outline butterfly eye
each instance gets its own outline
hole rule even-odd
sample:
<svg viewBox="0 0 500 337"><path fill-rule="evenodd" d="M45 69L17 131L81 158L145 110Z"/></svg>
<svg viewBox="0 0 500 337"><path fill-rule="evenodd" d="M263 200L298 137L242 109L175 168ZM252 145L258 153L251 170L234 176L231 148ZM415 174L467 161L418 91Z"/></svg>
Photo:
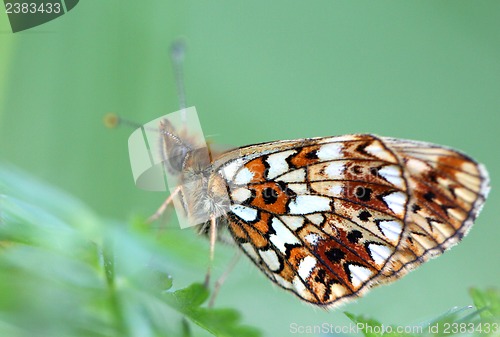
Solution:
<svg viewBox="0 0 500 337"><path fill-rule="evenodd" d="M167 147L167 157L168 163L170 167L175 173L179 173L182 172L183 166L184 163L188 155L189 149L186 147L182 145L174 145L173 147L169 149Z"/></svg>

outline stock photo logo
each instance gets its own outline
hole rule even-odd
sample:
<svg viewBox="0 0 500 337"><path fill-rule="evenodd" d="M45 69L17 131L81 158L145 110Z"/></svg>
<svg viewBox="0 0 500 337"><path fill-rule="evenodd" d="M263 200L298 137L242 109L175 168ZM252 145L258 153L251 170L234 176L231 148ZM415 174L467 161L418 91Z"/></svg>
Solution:
<svg viewBox="0 0 500 337"><path fill-rule="evenodd" d="M29 29L38 26L55 19L65 14L74 8L78 4L79 0L47 0L43 1L39 0L4 0L4 9L9 19L12 31L14 33Z"/></svg>

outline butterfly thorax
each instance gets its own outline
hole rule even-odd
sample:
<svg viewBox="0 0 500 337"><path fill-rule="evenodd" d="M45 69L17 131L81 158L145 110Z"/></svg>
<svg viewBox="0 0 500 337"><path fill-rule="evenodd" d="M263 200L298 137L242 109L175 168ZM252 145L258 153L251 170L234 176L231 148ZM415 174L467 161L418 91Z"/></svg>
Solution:
<svg viewBox="0 0 500 337"><path fill-rule="evenodd" d="M229 209L229 201L227 197L226 185L222 178L218 174L213 174L212 167L209 165L201 170L196 170L189 168L184 171L182 176L181 195L187 218L191 224L204 224L209 222L210 218L218 218L226 214Z"/></svg>

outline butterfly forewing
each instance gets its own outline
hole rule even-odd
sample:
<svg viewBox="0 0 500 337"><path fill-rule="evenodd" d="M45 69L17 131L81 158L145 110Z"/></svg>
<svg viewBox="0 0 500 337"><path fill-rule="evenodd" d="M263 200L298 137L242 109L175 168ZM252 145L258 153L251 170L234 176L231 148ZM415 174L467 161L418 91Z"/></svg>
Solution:
<svg viewBox="0 0 500 337"><path fill-rule="evenodd" d="M274 142L249 146L228 152L217 159L213 164L214 170L225 182L230 201L227 217L229 231L240 247L272 281L308 302L320 305L338 304L343 299L359 295L374 285L394 279L434 255L439 254L462 237L470 227L487 193L487 175L480 165L458 152L429 144L365 135L346 136Z"/></svg>

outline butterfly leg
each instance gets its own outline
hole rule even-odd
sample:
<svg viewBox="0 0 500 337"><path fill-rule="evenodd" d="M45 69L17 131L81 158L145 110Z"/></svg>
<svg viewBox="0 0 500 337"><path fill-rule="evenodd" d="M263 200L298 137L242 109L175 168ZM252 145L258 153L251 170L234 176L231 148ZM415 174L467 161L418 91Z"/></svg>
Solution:
<svg viewBox="0 0 500 337"><path fill-rule="evenodd" d="M240 257L241 257L241 252L242 251L238 250L230 262L224 273L219 277L215 283L213 292L209 301L208 306L210 308L214 306L214 303L217 296L219 292L221 287L238 262Z"/></svg>
<svg viewBox="0 0 500 337"><path fill-rule="evenodd" d="M216 219L213 215L210 219L209 238L210 245L209 260L209 264L204 283L207 288L209 287L211 272L214 259L215 245L216 240L217 236Z"/></svg>
<svg viewBox="0 0 500 337"><path fill-rule="evenodd" d="M150 224L151 223L157 220L165 211L169 204L171 204L174 198L180 191L181 187L179 185L167 198L153 215L152 215L147 219L146 223Z"/></svg>

